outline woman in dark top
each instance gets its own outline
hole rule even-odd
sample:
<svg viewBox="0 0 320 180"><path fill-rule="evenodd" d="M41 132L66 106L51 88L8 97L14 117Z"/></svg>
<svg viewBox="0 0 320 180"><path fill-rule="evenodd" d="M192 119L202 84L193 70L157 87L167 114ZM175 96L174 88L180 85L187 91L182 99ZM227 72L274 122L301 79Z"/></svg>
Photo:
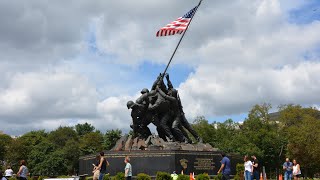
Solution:
<svg viewBox="0 0 320 180"><path fill-rule="evenodd" d="M100 163L100 154L96 156L96 163L91 165L95 166L94 167L92 173L93 171L93 180L98 180L100 173L100 169L98 169L98 167Z"/></svg>
<svg viewBox="0 0 320 180"><path fill-rule="evenodd" d="M103 178L106 173L106 167L109 166L109 163L104 156L104 152L100 152L100 162L98 168L99 170L100 168L99 180L103 180Z"/></svg>

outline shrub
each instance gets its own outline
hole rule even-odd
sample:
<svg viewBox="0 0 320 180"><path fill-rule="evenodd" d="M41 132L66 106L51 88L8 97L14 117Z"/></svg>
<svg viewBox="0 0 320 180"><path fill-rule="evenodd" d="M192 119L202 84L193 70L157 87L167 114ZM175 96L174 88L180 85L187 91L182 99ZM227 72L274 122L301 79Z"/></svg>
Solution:
<svg viewBox="0 0 320 180"><path fill-rule="evenodd" d="M172 180L172 178L170 174L165 172L157 172L156 179L157 180Z"/></svg>
<svg viewBox="0 0 320 180"><path fill-rule="evenodd" d="M214 180L222 180L222 173L217 174L215 177L214 175Z"/></svg>
<svg viewBox="0 0 320 180"><path fill-rule="evenodd" d="M238 174L234 176L234 180L240 180L240 176Z"/></svg>
<svg viewBox="0 0 320 180"><path fill-rule="evenodd" d="M84 179L86 180L93 180L93 176L89 176Z"/></svg>
<svg viewBox="0 0 320 180"><path fill-rule="evenodd" d="M190 176L186 175L179 174L178 177L178 179L176 180L190 180Z"/></svg>
<svg viewBox="0 0 320 180"><path fill-rule="evenodd" d="M151 177L149 175L142 173L140 173L138 174L136 179L139 180L151 180Z"/></svg>
<svg viewBox="0 0 320 180"><path fill-rule="evenodd" d="M47 176L40 176L39 175L38 180L42 180L48 178ZM10 179L9 178L9 180L10 180ZM16 179L15 178L15 180L16 180Z"/></svg>
<svg viewBox="0 0 320 180"><path fill-rule="evenodd" d="M202 173L204 174L199 174L194 178L197 180L210 180L210 178L208 174L206 173Z"/></svg>
<svg viewBox="0 0 320 180"><path fill-rule="evenodd" d="M104 175L103 180L111 180L110 174L108 173Z"/></svg>
<svg viewBox="0 0 320 180"><path fill-rule="evenodd" d="M239 178L239 180L244 179L244 164L239 164L239 162L236 166L236 176L234 177L239 176L236 178Z"/></svg>
<svg viewBox="0 0 320 180"><path fill-rule="evenodd" d="M120 172L115 175L117 176L113 176L112 179L113 180L125 180L125 174L122 172Z"/></svg>
<svg viewBox="0 0 320 180"><path fill-rule="evenodd" d="M10 177L9 180L17 180L17 178L15 177Z"/></svg>

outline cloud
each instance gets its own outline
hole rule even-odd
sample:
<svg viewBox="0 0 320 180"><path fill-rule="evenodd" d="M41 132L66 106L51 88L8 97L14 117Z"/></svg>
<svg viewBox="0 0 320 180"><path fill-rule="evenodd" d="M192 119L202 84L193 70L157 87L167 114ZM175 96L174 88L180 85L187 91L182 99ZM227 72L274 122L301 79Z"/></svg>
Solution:
<svg viewBox="0 0 320 180"><path fill-rule="evenodd" d="M34 1L22 2L5 0L0 2L0 122L6 133L20 134L31 129L51 129L60 125L72 125L86 121L91 123L101 130L116 128L128 131L130 122L130 112L125 105L127 101L137 97L141 88L151 86L153 78L143 73L143 68L160 67L167 63L180 36L156 38L155 34L158 29L184 14L196 5L198 1L171 1L167 0L141 1L126 0L122 1L90 1L86 0L68 1ZM255 0L237 0L232 3L220 0L203 2L174 58L173 65L178 64L190 68L188 77L181 77L174 71L170 71L172 78L182 79L174 85L179 89L186 115L191 119L199 115L204 115L213 120L215 116L223 116L246 113L255 103L268 102L275 106L286 103L297 103L319 107L319 98L315 95L319 92L320 82L316 78L320 68L319 57L320 33L320 21L316 20L301 24L293 22L290 12L306 6L301 1ZM145 72L159 71L158 68L145 70Z"/></svg>
<svg viewBox="0 0 320 180"><path fill-rule="evenodd" d="M95 104L98 99L97 93L84 76L82 78L74 74L59 71L48 73L42 72L18 73L11 77L9 82L6 87L0 90L0 103L2 107L0 110L0 116L14 120L15 123L23 121L27 118L36 120L40 120L43 118L71 118L91 116L96 115Z"/></svg>
<svg viewBox="0 0 320 180"><path fill-rule="evenodd" d="M189 77L187 81L182 84L179 88L181 98L184 103L185 112L189 113L190 118L203 114L210 116L219 116L224 115L239 114L243 112L248 112L253 105L266 102L271 102L275 106L282 104L289 104L291 103L309 105L317 104L319 100L318 93L320 90L319 86L320 81L318 80L317 75L320 69L320 63L304 62L296 66L286 66L281 69L274 69L268 68L261 70L252 70L248 71L242 68L224 69L222 73L217 68L209 66L198 68L194 74Z"/></svg>

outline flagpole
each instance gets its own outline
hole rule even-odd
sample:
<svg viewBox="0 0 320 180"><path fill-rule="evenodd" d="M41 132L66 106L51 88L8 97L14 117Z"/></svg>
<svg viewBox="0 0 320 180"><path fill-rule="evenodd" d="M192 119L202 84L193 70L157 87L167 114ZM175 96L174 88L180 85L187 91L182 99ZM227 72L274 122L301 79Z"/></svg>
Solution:
<svg viewBox="0 0 320 180"><path fill-rule="evenodd" d="M188 29L190 24L191 24L192 20L196 13L198 9L202 2L202 0L200 0L199 4L198 4L195 12L191 18L190 21L187 26L180 39L170 59L162 75L162 79L163 78L173 58L183 38Z"/></svg>

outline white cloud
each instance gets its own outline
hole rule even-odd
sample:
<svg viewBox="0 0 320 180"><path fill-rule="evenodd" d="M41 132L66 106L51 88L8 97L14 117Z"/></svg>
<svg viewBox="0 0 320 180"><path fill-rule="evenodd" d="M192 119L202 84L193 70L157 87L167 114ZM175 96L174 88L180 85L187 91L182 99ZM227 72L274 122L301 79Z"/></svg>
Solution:
<svg viewBox="0 0 320 180"><path fill-rule="evenodd" d="M286 66L281 69L274 69L268 68L261 70L248 70L241 68L227 69L223 69L223 72L217 68L210 66L198 68L195 74L191 75L188 80L179 87L181 97L184 102L185 112L188 112L190 117L194 117L203 114L210 116L234 114L244 112L248 112L253 105L265 102L270 102L274 105L287 104L292 103L310 105L319 103L318 91L320 93L319 82L317 75L320 69L320 63L303 62L297 66Z"/></svg>
<svg viewBox="0 0 320 180"><path fill-rule="evenodd" d="M12 122L22 122L26 119L32 119L36 121L40 121L47 118L72 118L89 116L93 116L96 114L96 110L95 106L98 99L96 91L90 84L85 77L81 77L74 74L61 71L56 72L39 72L17 73L9 79L10 83L0 91L0 101L1 107L0 112L0 116L15 120Z"/></svg>
<svg viewBox="0 0 320 180"><path fill-rule="evenodd" d="M82 0L66 2L62 1L29 1L25 3L6 0L0 2L0 123L5 132L18 134L33 129L52 129L61 125L71 125L87 121L102 130L118 128L128 131L131 120L130 112L125 105L128 100L135 99L142 86L151 86L144 76L133 71L143 62L166 64L177 42L179 37L156 38L155 33L161 27L185 13L198 3L195 1L171 1L167 0L143 1L96 1ZM273 0L238 0L231 2L219 0L215 1L204 1L189 29L172 63L186 64L194 68L194 72L189 75L186 81L178 86L186 114L190 118L200 115L209 116L238 114L246 112L256 103L267 102L275 106L286 103L297 103L319 107L317 95L320 91L320 83L317 77L320 67L319 55L318 51L320 43L320 21L302 25L287 23L288 12L292 9L302 7L301 1ZM88 49L88 41L97 45L97 52ZM77 61L81 58L85 63Z"/></svg>

